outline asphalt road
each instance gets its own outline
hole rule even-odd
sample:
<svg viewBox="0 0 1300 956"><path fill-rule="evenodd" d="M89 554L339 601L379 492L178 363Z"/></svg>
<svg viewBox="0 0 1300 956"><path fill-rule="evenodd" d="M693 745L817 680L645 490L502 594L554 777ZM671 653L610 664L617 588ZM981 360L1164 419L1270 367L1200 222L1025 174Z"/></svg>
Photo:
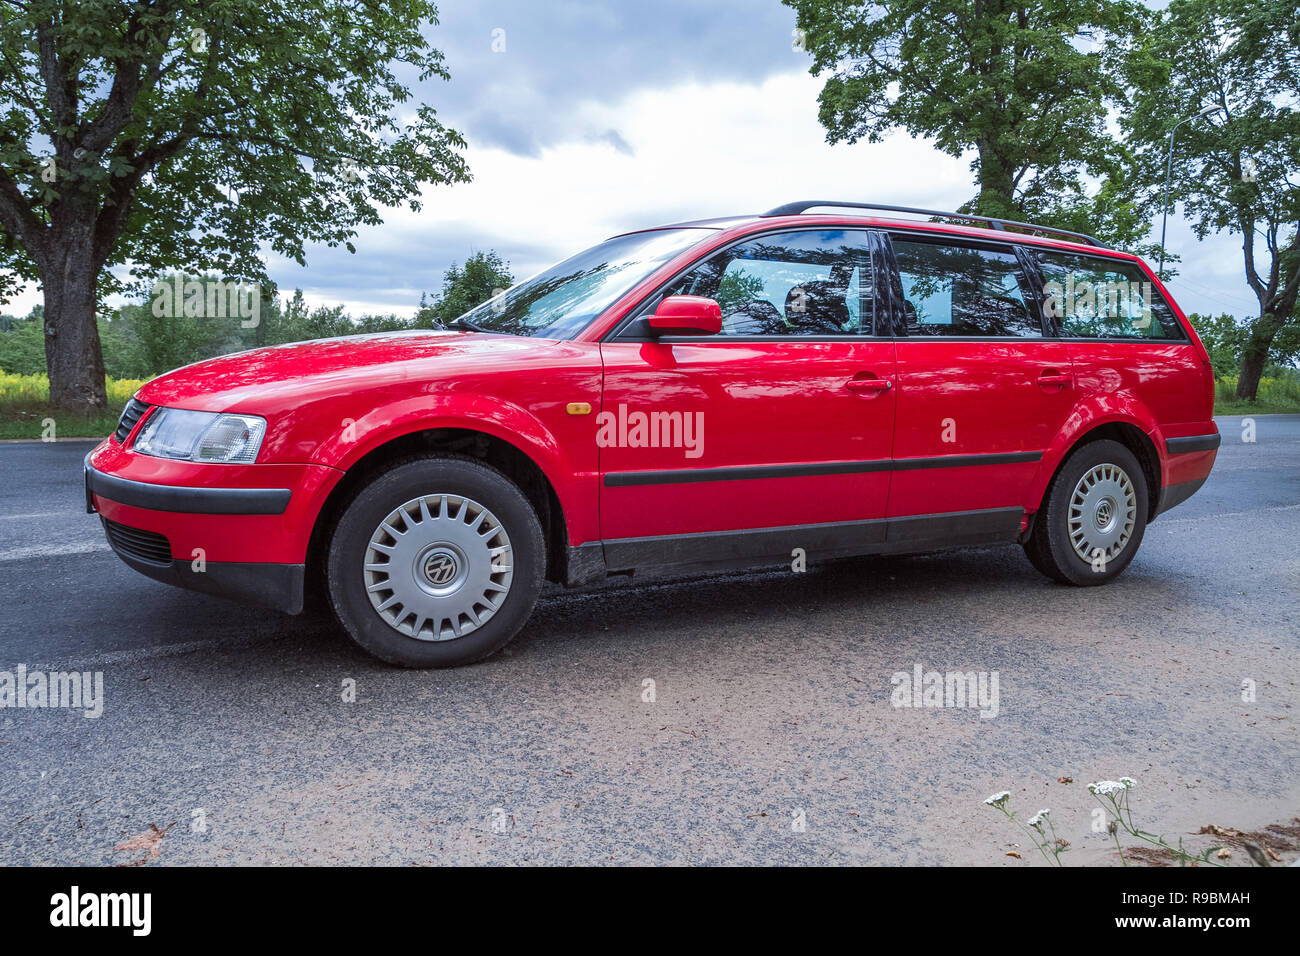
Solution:
<svg viewBox="0 0 1300 956"><path fill-rule="evenodd" d="M1212 478L1197 496L1154 523L1128 571L1108 588L1067 589L1038 576L1015 546L908 558L855 559L814 568L550 594L506 653L467 669L427 673L392 670L357 651L325 621L292 618L169 588L131 572L106 547L96 518L83 513L80 462L91 443L0 444L0 669L102 671L103 716L66 709L0 709L0 864L126 864L147 858L144 850L114 850L125 839L159 827L157 864L342 862L887 863L1042 865L1021 833L981 801L1004 788L1022 817L1050 806L1070 864L1116 862L1105 835L1093 832L1088 781L1134 776L1135 822L1176 839L1206 824L1252 829L1300 816L1300 693L1300 416L1259 416L1255 443L1242 443L1240 418L1220 419L1225 440ZM998 672L998 715L984 719L975 708L895 708L891 675L922 670ZM1243 700L1243 681L1254 681L1255 700Z"/></svg>

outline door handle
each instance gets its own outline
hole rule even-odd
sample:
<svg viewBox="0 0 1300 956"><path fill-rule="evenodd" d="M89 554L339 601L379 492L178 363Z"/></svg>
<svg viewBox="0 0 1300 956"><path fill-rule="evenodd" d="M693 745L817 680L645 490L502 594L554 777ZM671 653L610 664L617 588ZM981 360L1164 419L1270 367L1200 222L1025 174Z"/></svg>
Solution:
<svg viewBox="0 0 1300 956"><path fill-rule="evenodd" d="M1072 375L1060 373L1055 370L1046 370L1038 376L1036 380L1037 384L1044 387L1059 386L1067 386L1071 384Z"/></svg>
<svg viewBox="0 0 1300 956"><path fill-rule="evenodd" d="M892 381L887 379L871 378L855 378L850 380L846 384L846 388L851 391L860 392L881 392L889 390L892 386Z"/></svg>

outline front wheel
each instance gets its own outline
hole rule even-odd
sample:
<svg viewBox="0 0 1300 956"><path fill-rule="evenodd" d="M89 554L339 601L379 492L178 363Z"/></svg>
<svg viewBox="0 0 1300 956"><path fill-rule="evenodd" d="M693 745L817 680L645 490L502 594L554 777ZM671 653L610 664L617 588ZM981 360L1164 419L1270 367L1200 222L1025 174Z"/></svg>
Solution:
<svg viewBox="0 0 1300 956"><path fill-rule="evenodd" d="M1148 487L1142 467L1130 449L1112 440L1097 440L1075 450L1053 480L1024 548L1031 562L1040 572L1063 583L1079 586L1094 586L1106 583L1118 576L1132 559L1141 542L1147 521Z"/></svg>
<svg viewBox="0 0 1300 956"><path fill-rule="evenodd" d="M414 460L397 465L364 487L345 509L333 533L328 558L328 591L338 620L364 650L390 663L415 668L446 667L469 663L492 654L512 639L528 618L541 587L546 564L542 527L530 502L511 481L495 469L466 458L439 457Z"/></svg>

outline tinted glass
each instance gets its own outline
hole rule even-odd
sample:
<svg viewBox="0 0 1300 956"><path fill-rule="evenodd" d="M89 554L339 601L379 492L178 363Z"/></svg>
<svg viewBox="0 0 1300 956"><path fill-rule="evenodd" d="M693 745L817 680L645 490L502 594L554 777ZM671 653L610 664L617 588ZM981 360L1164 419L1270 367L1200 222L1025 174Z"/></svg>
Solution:
<svg viewBox="0 0 1300 956"><path fill-rule="evenodd" d="M1184 339L1185 334L1168 304L1136 265L1097 257L1064 253L1037 252L1044 286L1044 309L1059 322L1063 335L1082 337Z"/></svg>
<svg viewBox="0 0 1300 956"><path fill-rule="evenodd" d="M683 228L631 234L611 239L576 255L513 287L502 294L465 313L464 318L485 330L537 337L563 339L572 338L623 294L674 256L708 236L713 230L694 228Z"/></svg>
<svg viewBox="0 0 1300 956"><path fill-rule="evenodd" d="M1042 336L1041 322L1027 303L1031 301L1022 288L1019 262L1013 251L956 246L894 238L893 245L901 279L908 336Z"/></svg>
<svg viewBox="0 0 1300 956"><path fill-rule="evenodd" d="M816 230L763 236L733 246L710 257L673 284L666 294L690 294L714 298L722 308L724 335L819 335L872 334L873 311L870 255L865 232L849 230Z"/></svg>

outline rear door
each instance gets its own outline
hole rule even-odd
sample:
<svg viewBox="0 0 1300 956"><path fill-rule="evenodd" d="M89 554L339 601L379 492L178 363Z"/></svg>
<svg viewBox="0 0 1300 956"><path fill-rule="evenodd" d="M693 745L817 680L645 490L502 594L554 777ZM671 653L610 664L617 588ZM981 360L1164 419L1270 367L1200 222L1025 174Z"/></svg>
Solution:
<svg viewBox="0 0 1300 956"><path fill-rule="evenodd" d="M1045 340L1042 310L1030 273L1014 245L897 232L889 237L896 270L894 290L899 385L894 448L895 470L888 509L891 518L944 514L943 520L914 522L918 536L933 535L954 543L965 537L1014 536L1028 502L1025 498L1043 452L1071 414L1076 397L1068 345ZM909 523L898 522L901 537Z"/></svg>
<svg viewBox="0 0 1300 956"><path fill-rule="evenodd" d="M863 550L883 539L883 521L888 496L895 395L894 341L874 335L875 281L868 233L860 230L822 228L764 235L744 240L705 259L661 291L714 297L724 310L721 335L653 338L637 319L601 346L605 374L600 423L601 527L609 569L676 564L734 563L767 558L789 560L792 547L803 547L809 558ZM641 311L649 315L658 296Z"/></svg>
<svg viewBox="0 0 1300 956"><path fill-rule="evenodd" d="M1053 250L1034 250L1033 254L1041 274L1051 313L1068 344L1081 394L1107 393L1138 398L1162 425L1207 422L1211 416L1204 357L1182 327L1172 310L1137 263L1105 257ZM1189 403L1189 392L1202 400Z"/></svg>

